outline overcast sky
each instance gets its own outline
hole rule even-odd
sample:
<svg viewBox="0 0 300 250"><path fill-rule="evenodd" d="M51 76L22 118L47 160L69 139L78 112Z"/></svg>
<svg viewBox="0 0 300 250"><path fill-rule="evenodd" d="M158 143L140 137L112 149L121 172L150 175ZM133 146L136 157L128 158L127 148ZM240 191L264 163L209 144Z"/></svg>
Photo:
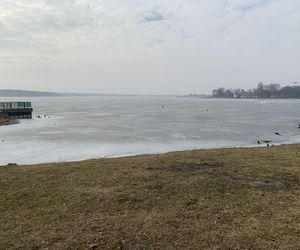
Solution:
<svg viewBox="0 0 300 250"><path fill-rule="evenodd" d="M210 93L212 89L220 86L249 88L254 87L260 81L267 83L275 82L290 84L300 80L300 0L112 0L0 0L0 88L80 92L151 94L183 94L192 92L203 93Z"/></svg>

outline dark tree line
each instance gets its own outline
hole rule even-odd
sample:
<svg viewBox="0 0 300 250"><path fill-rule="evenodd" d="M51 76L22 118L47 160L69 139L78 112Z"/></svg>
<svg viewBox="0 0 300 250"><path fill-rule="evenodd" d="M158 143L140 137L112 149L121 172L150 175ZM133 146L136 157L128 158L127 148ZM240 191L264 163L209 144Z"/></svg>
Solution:
<svg viewBox="0 0 300 250"><path fill-rule="evenodd" d="M264 85L261 81L256 88L247 90L241 89L228 89L222 88L214 89L212 93L214 98L249 98L257 98L261 99L274 98L293 98L295 99L300 98L300 86L294 85L296 86L289 86L281 87L280 84L272 84Z"/></svg>

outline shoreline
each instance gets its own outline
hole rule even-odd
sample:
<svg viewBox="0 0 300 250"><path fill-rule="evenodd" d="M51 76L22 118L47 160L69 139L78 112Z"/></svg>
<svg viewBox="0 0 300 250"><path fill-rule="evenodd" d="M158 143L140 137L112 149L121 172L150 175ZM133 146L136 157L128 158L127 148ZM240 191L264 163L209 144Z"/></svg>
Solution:
<svg viewBox="0 0 300 250"><path fill-rule="evenodd" d="M233 147L231 146L227 147L213 148L197 148L193 149L181 150L170 151L158 153L151 153L131 154L127 154L111 156L105 156L93 157L78 159L71 160L55 161L45 162L33 163L25 164L12 161L5 164L0 165L0 169L1 167L22 166L29 166L48 165L76 163L82 163L90 161L94 161L106 159L108 160L111 159L117 159L119 160L128 158L141 157L150 157L161 156L169 154L177 154L190 152L205 151L209 152L210 151L234 150L245 149L250 149L275 148L292 145L300 145L300 141L296 143L284 143L273 146L260 145L240 146Z"/></svg>
<svg viewBox="0 0 300 250"><path fill-rule="evenodd" d="M16 119L0 119L0 126L8 126L18 124L20 123L20 121Z"/></svg>

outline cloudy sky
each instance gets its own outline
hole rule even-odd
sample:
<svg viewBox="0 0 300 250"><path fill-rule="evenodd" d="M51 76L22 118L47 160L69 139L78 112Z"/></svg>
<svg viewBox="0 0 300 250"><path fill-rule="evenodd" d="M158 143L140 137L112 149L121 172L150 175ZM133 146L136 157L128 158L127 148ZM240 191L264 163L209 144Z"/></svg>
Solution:
<svg viewBox="0 0 300 250"><path fill-rule="evenodd" d="M218 86L252 88L260 81L267 83L276 82L287 84L300 80L300 0L294 0L0 0L0 88L80 92L151 94L183 94L192 92L209 93Z"/></svg>

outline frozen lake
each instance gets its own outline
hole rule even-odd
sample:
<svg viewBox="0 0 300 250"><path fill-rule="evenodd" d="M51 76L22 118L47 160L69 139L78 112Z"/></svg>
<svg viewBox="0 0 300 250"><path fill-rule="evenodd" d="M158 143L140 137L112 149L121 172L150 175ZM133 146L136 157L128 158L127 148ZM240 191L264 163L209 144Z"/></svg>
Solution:
<svg viewBox="0 0 300 250"><path fill-rule="evenodd" d="M257 145L257 140L270 139L276 144L300 142L300 129L297 128L300 121L300 100L234 100L189 98L183 97L107 96L97 97L63 97L31 98L1 98L1 101L31 101L34 109L34 120L21 120L20 124L0 127L0 166L11 162L22 164L79 160L83 159L129 155L159 153L178 150L246 146L252 146ZM50 118L37 118L36 115L50 114ZM279 132L282 136L275 135L274 132Z"/></svg>

